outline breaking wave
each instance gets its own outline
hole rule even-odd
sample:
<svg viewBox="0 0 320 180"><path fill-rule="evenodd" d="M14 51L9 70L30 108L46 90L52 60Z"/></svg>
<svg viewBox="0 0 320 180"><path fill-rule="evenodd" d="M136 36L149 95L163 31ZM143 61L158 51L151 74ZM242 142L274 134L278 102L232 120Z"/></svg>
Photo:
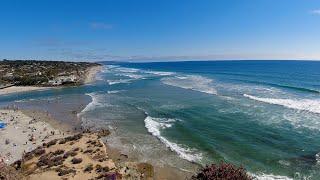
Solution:
<svg viewBox="0 0 320 180"><path fill-rule="evenodd" d="M106 65L107 68L110 69L121 67L117 65Z"/></svg>
<svg viewBox="0 0 320 180"><path fill-rule="evenodd" d="M116 74L120 76L124 76L134 79L142 79L145 77L143 75L128 73L124 73L120 74Z"/></svg>
<svg viewBox="0 0 320 180"><path fill-rule="evenodd" d="M135 68L131 68L121 67L117 66L119 67L116 67L116 70L122 72L129 73L133 73L141 71L140 70Z"/></svg>
<svg viewBox="0 0 320 180"><path fill-rule="evenodd" d="M162 78L161 80L164 84L191 90L197 91L209 94L213 94L216 95L217 93L216 88L215 90L212 86L212 80L198 75L186 75L182 76L179 76Z"/></svg>
<svg viewBox="0 0 320 180"><path fill-rule="evenodd" d="M284 99L266 98L262 98L246 94L244 94L244 96L253 100L254 100L267 103L272 104L283 106L288 108L300 110L320 114L320 102L319 100L303 99L300 100L296 99Z"/></svg>
<svg viewBox="0 0 320 180"><path fill-rule="evenodd" d="M169 140L162 136L161 135L161 130L164 129L172 127L173 123L177 120L173 119L159 118L155 118L148 116L144 119L145 125L149 133L156 137L162 142L171 150L175 152L182 158L192 162L196 162L201 160L201 154L198 154L194 151L188 148L184 148L177 144L169 141Z"/></svg>
<svg viewBox="0 0 320 180"><path fill-rule="evenodd" d="M87 105L82 111L77 114L78 117L82 116L84 113L92 110L98 105L99 105L97 98L97 97L96 93L87 93L85 94L91 97L91 102L88 104Z"/></svg>
<svg viewBox="0 0 320 180"><path fill-rule="evenodd" d="M118 80L107 80L107 82L109 85L120 84L126 83L128 83L126 84L131 83L132 79L122 79Z"/></svg>
<svg viewBox="0 0 320 180"><path fill-rule="evenodd" d="M86 95L90 96L92 100L91 101L82 111L77 114L78 117L81 116L87 112L91 111L97 108L100 108L112 106L113 105L111 105L107 103L101 102L101 96L103 95L96 93L86 93Z"/></svg>
<svg viewBox="0 0 320 180"><path fill-rule="evenodd" d="M168 76L173 75L176 73L172 72L158 71L144 71L145 73L157 75L162 76Z"/></svg>
<svg viewBox="0 0 320 180"><path fill-rule="evenodd" d="M108 94L114 94L125 91L126 90L115 90L111 91L107 91Z"/></svg>
<svg viewBox="0 0 320 180"><path fill-rule="evenodd" d="M298 91L313 93L320 93L320 91L316 89L307 88L303 87L301 87L290 85L280 84L267 82L257 81L250 80L236 79L237 81L241 81L247 83L257 84L262 85L268 85L270 86L282 88L295 90Z"/></svg>
<svg viewBox="0 0 320 180"><path fill-rule="evenodd" d="M275 175L271 174L257 174L259 175L255 174L251 174L253 177L259 180L293 180L293 179L286 176Z"/></svg>
<svg viewBox="0 0 320 180"><path fill-rule="evenodd" d="M158 76L169 76L175 74L174 72L157 71L145 70L141 69L124 67L118 66L110 66L112 67L108 67L109 72L114 73L114 75L119 76L123 76L128 78L130 79L111 80L107 80L108 84L110 85L122 83L130 83L131 80L138 80L145 79L149 77Z"/></svg>

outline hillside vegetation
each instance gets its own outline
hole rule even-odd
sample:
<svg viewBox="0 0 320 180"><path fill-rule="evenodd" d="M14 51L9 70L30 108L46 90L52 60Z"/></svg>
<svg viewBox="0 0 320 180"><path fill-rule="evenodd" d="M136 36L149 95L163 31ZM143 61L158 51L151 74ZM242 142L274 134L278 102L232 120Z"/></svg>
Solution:
<svg viewBox="0 0 320 180"><path fill-rule="evenodd" d="M53 61L47 61L25 60L4 60L0 62L0 84L5 85L9 84L16 85L24 85L51 86L67 84L82 84L85 78L87 72L89 68L101 65L97 63L81 62L75 62Z"/></svg>

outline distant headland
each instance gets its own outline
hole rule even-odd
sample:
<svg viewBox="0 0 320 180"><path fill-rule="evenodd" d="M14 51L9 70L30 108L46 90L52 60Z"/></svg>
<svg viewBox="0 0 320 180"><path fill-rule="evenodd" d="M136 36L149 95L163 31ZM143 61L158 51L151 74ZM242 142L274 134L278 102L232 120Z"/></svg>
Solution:
<svg viewBox="0 0 320 180"><path fill-rule="evenodd" d="M77 62L55 61L22 60L5 60L0 61L0 94L6 94L14 92L20 92L25 91L46 89L50 87L64 86L71 85L81 85L87 83L89 83L93 81L96 73L102 68L102 65L98 63L84 62Z"/></svg>

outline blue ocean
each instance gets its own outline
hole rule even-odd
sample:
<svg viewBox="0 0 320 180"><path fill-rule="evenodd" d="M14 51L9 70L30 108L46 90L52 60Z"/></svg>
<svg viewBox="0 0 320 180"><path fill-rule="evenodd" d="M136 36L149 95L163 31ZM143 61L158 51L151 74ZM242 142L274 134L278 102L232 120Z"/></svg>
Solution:
<svg viewBox="0 0 320 180"><path fill-rule="evenodd" d="M103 71L97 75L97 82L89 85L79 87L28 93L0 97L1 103L25 101L31 101L35 99L58 98L82 96L90 96L92 100L78 115L82 120L83 126L88 127L106 127L112 130L112 134L108 139L110 145L143 161L152 162L160 166L170 166L192 172L199 166L224 161L244 166L251 174L261 179L320 179L320 62L304 61L188 61L182 62L124 63L105 62Z"/></svg>

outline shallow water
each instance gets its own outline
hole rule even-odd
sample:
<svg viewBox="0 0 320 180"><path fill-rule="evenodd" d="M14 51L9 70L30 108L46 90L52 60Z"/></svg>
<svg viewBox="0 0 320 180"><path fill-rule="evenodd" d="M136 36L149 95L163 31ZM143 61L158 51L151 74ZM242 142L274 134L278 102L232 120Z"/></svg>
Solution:
<svg viewBox="0 0 320 180"><path fill-rule="evenodd" d="M10 96L0 97L1 103L11 102L23 99L79 96L87 95L92 97L92 101L78 116L82 118L84 126L95 127L108 127L115 131L107 141L125 152L133 154L143 161L150 161L160 166L169 165L177 167L187 171L194 171L195 167L190 161L204 165L213 162L226 161L245 166L248 171L263 178L299 178L320 179L320 140L320 63L316 62L288 61L229 61L227 62L184 62L162 63L124 63L113 65L106 65L104 71L98 75L98 83L77 88L68 88L57 91L51 90L43 92L20 94L16 96Z"/></svg>

